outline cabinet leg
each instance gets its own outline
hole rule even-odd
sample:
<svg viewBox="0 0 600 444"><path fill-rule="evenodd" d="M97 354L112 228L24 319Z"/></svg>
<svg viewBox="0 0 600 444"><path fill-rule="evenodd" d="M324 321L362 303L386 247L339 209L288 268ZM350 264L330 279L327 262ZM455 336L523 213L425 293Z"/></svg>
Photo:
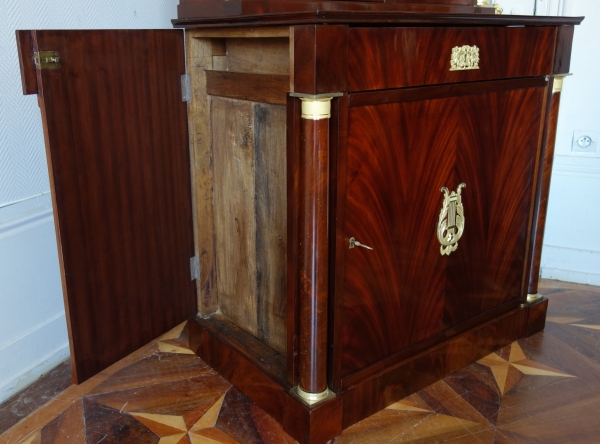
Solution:
<svg viewBox="0 0 600 444"><path fill-rule="evenodd" d="M298 401L296 397L287 393L284 398L284 402L285 408L283 422L284 430L297 440L302 444L323 444L341 434L342 430L343 398L338 396L319 403L309 408L303 403Z"/></svg>
<svg viewBox="0 0 600 444"><path fill-rule="evenodd" d="M538 295L539 296L533 303L529 303L526 328L525 337L531 336L541 331L545 328L545 323L547 311L548 303L548 299L542 296Z"/></svg>

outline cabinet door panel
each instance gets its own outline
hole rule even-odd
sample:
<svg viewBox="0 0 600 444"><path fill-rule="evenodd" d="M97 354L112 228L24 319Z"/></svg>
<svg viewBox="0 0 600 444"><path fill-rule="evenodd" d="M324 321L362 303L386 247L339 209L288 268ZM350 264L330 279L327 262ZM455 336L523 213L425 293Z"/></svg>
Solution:
<svg viewBox="0 0 600 444"><path fill-rule="evenodd" d="M172 30L124 31L33 31L34 51L59 51L60 67L37 70L40 105L43 117L70 343L74 380L80 383L184 320L195 312L195 287L190 278L189 260L193 252L190 166L185 103L181 100L180 76L185 72L182 32Z"/></svg>
<svg viewBox="0 0 600 444"><path fill-rule="evenodd" d="M532 182L541 124L541 113L545 88L539 87L350 108L347 175L346 238L354 237L374 250L357 247L347 250L344 276L342 373L346 376L438 333L445 331L486 311L520 297L526 252L526 240L531 210ZM436 231L443 200L442 186L454 192L463 181L467 187L461 190L466 228L456 251L442 257Z"/></svg>

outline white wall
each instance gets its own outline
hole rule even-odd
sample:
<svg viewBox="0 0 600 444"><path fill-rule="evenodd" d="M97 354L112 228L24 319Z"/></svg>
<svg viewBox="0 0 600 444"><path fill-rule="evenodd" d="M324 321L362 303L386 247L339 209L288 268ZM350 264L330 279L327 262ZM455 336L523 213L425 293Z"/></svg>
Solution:
<svg viewBox="0 0 600 444"><path fill-rule="evenodd" d="M0 0L0 111L0 402L15 393L68 356L69 352L50 196L41 120L36 96L22 96L15 38L15 29L157 28L172 28L170 20L176 17L176 0Z"/></svg>
<svg viewBox="0 0 600 444"><path fill-rule="evenodd" d="M579 154L571 152L573 132L577 130L600 132L600 87L597 78L600 67L600 0L561 0L567 15L586 17L580 26L576 26L570 71L575 75L565 79L559 116L555 156L542 260L542 277L595 285L600 285L600 163L600 146L595 154Z"/></svg>
<svg viewBox="0 0 600 444"><path fill-rule="evenodd" d="M516 13L548 15L585 16L585 20L576 28L570 70L575 76L565 79L561 100L552 179L546 228L542 254L541 275L546 278L595 285L600 285L600 231L597 227L600 220L600 142L597 146L595 154L573 153L571 149L574 131L585 131L596 135L600 134L600 87L596 78L600 68L600 0L497 0L506 13Z"/></svg>
<svg viewBox="0 0 600 444"><path fill-rule="evenodd" d="M63 307L50 195L46 194L1 209L0 236L0 400L9 396L69 356L65 316Z"/></svg>

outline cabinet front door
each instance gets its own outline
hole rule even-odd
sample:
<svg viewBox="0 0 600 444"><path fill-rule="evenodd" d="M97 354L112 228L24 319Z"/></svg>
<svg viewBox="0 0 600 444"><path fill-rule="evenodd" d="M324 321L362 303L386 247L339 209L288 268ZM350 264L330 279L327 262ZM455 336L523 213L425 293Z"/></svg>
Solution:
<svg viewBox="0 0 600 444"><path fill-rule="evenodd" d="M345 278L343 298L342 375L346 376L436 335L441 341L481 314L506 311L515 307L522 296L522 286L532 202L532 190L546 88L542 78L538 87L523 87L521 81L490 82L463 86L421 88L383 95L364 93L357 101L350 97L347 177ZM351 238L372 249L349 243Z"/></svg>
<svg viewBox="0 0 600 444"><path fill-rule="evenodd" d="M30 35L20 34L22 46L31 37L31 47L21 47L22 68L26 72L34 51L50 51L50 59L44 52L38 56L50 65L37 68L37 91L43 118L73 368L73 380L80 383L183 321L195 312L195 286L190 277L190 259L193 255L191 188L186 106L181 97L181 75L185 73L183 32L174 30L122 31L32 31Z"/></svg>

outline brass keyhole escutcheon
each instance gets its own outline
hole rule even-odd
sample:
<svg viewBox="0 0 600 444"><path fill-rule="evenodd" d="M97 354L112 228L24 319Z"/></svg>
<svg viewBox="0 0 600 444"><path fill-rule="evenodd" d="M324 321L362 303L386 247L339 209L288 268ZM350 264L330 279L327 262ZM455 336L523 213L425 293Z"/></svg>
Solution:
<svg viewBox="0 0 600 444"><path fill-rule="evenodd" d="M462 183L458 186L456 191L449 192L448 188L444 187L439 190L444 193L444 198L438 222L437 233L438 240L441 244L440 251L441 255L449 255L458 248L458 241L461 237L464 231L465 222L464 211L461 198L461 190L466 187L466 183Z"/></svg>

